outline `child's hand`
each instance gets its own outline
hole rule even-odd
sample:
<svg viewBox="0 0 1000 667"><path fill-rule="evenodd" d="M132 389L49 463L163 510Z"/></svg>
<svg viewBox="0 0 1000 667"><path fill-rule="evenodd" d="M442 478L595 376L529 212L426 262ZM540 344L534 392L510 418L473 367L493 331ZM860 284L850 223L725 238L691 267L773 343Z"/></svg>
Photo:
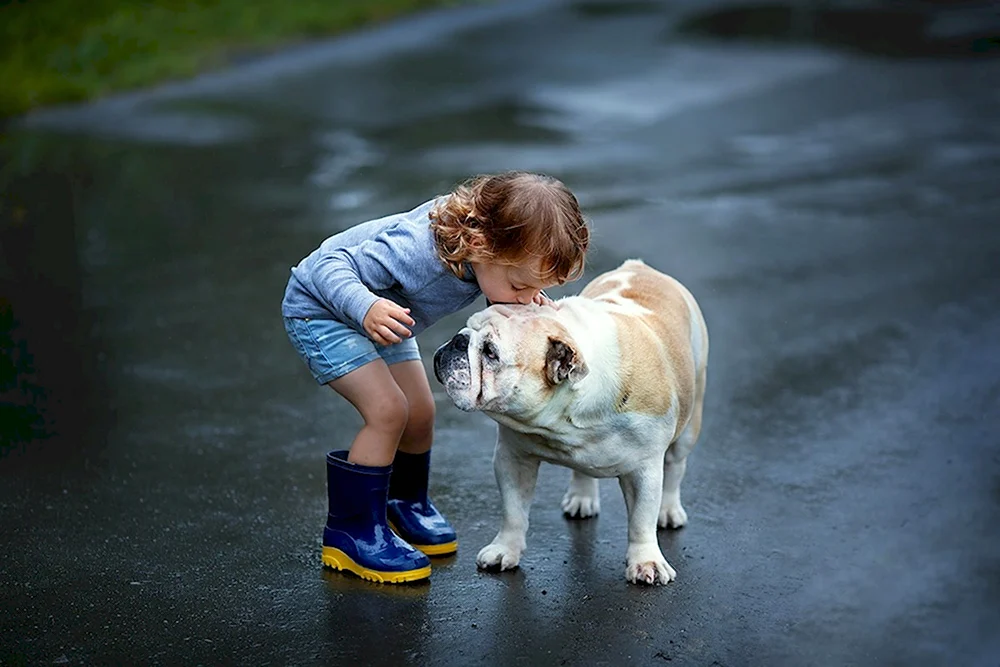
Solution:
<svg viewBox="0 0 1000 667"><path fill-rule="evenodd" d="M412 326L416 323L409 315L410 309L402 307L388 299L382 298L375 302L364 317L363 328L373 341L382 345L391 345L411 336L411 332L406 326Z"/></svg>
<svg viewBox="0 0 1000 667"><path fill-rule="evenodd" d="M533 302L538 305L554 305L554 302L546 295L541 290L533 297Z"/></svg>

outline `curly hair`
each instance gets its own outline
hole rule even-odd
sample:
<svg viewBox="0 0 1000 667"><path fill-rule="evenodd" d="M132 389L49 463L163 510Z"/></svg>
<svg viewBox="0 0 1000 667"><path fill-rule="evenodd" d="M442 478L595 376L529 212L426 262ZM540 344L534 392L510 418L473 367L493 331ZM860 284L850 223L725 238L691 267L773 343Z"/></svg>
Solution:
<svg viewBox="0 0 1000 667"><path fill-rule="evenodd" d="M499 263L517 266L532 258L541 259L539 279L562 284L582 276L590 234L588 226L581 213L577 199L560 180L545 175L519 171L511 171L493 175L481 175L465 181L436 205L430 214L431 224L440 258L457 277L466 277L466 262Z"/></svg>

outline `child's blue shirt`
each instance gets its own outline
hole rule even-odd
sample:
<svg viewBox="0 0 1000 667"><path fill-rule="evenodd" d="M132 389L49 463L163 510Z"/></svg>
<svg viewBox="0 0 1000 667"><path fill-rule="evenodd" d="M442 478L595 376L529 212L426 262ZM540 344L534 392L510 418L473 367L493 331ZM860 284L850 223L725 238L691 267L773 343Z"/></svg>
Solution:
<svg viewBox="0 0 1000 667"><path fill-rule="evenodd" d="M282 303L282 315L288 317L339 320L363 333L362 321L370 308L379 298L386 298L409 310L416 324L408 328L416 335L446 315L453 313L473 302L482 291L470 270L468 279L457 278L439 258L428 214L438 199L434 199L408 212L396 214L359 224L328 238L314 251L292 268Z"/></svg>

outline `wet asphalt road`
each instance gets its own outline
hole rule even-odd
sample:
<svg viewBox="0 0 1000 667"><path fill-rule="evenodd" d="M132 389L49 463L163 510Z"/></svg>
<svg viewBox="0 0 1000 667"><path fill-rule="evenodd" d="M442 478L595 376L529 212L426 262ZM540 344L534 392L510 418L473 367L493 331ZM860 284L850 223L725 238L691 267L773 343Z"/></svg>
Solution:
<svg viewBox="0 0 1000 667"><path fill-rule="evenodd" d="M109 664L996 665L1000 659L1000 154L1000 59L882 58L852 50L689 39L671 29L683 5L535 3L437 13L155 92L42 115L6 129L2 221L5 350L19 385L4 384L5 455L0 461L0 664ZM595 231L588 278L634 256L679 277L701 302L713 341L705 426L683 487L690 524L659 539L678 581L653 590L624 583L625 507L615 480L602 481L603 514L595 521L567 522L558 511L568 472L543 466L521 570L500 575L477 573L474 556L498 528L498 497L490 464L495 428L483 415L459 413L441 391L431 490L459 533L460 552L435 564L429 584L383 588L319 568L325 505L324 454L347 443L360 423L350 407L313 383L284 337L278 306L289 267L328 234L369 218L410 207L473 173L517 167L551 172L575 189ZM426 353L450 337L473 308L437 324L420 338Z"/></svg>

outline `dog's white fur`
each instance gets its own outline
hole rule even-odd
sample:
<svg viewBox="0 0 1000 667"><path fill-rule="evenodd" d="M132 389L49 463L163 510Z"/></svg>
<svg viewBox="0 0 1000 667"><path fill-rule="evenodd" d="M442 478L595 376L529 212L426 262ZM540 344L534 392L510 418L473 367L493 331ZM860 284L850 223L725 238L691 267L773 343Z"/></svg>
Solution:
<svg viewBox="0 0 1000 667"><path fill-rule="evenodd" d="M627 580L634 583L665 584L677 576L665 559L657 543L657 526L679 528L688 520L679 495L687 459L700 433L709 340L704 320L694 297L677 281L634 259L616 269L592 280L579 296L567 297L547 306L494 305L470 317L465 328L435 354L435 372L453 402L462 410L481 410L500 424L493 464L502 499L503 524L493 541L479 552L476 563L482 568L515 569L526 545L529 509L541 460L573 469L570 483L561 505L568 516L589 517L599 514L598 478L618 477L628 512Z"/></svg>

